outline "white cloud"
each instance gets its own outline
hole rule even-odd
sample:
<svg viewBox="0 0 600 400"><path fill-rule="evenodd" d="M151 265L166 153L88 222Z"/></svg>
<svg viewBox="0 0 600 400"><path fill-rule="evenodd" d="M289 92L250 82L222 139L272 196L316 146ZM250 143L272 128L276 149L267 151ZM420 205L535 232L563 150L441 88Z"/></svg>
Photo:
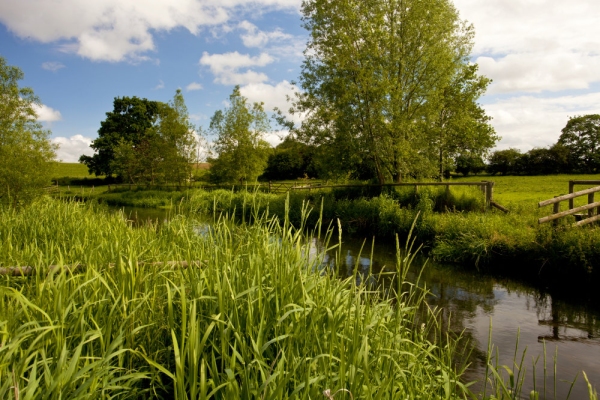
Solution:
<svg viewBox="0 0 600 400"><path fill-rule="evenodd" d="M208 66L215 77L215 82L227 85L258 83L266 81L269 78L263 73L259 73L249 69L244 72L238 70L256 66L261 67L268 65L275 60L268 53L262 53L258 56L253 57L247 54L241 54L236 51L227 53L211 55L204 51L199 63L204 66Z"/></svg>
<svg viewBox="0 0 600 400"><path fill-rule="evenodd" d="M285 137L289 134L289 131L285 130L279 130L277 131L272 131L266 134L264 138L264 140L268 142L272 147L275 147L283 141Z"/></svg>
<svg viewBox="0 0 600 400"><path fill-rule="evenodd" d="M57 159L63 162L77 162L80 156L86 154L84 155L92 156L94 152L90 145L94 139L80 135L76 135L69 138L63 137L58 137L51 139L52 142L59 145L57 152Z"/></svg>
<svg viewBox="0 0 600 400"><path fill-rule="evenodd" d="M154 90L159 90L164 88L165 86L164 82L161 80L159 80L159 82L154 88Z"/></svg>
<svg viewBox="0 0 600 400"><path fill-rule="evenodd" d="M0 21L12 32L21 38L28 38L45 43L57 43L63 51L74 53L92 60L116 62L126 60L135 61L148 59L146 54L156 49L152 34L181 27L198 36L202 29L225 24L237 13L259 13L271 10L298 10L301 0L256 0L249 4L246 0L223 0L218 2L201 0L158 0L150 2L141 2L137 0L97 0L93 1L67 0L56 1L38 0L0 1Z"/></svg>
<svg viewBox="0 0 600 400"><path fill-rule="evenodd" d="M497 147L501 149L512 147L527 151L534 147L546 147L555 144L569 118L577 115L594 114L600 114L600 93L590 93L583 95L576 95L560 96L549 98L529 96L525 95L499 100L491 104L483 105L489 115L493 117L492 124L502 139Z"/></svg>
<svg viewBox="0 0 600 400"><path fill-rule="evenodd" d="M600 37L600 25L597 20L600 13L600 2L596 0L533 0L529 1L515 0L456 0L455 4L461 13L461 17L474 25L476 33L474 52L481 67L481 72L495 80L490 91L508 93L552 91L587 88L591 83L600 81L600 41L595 39Z"/></svg>
<svg viewBox="0 0 600 400"><path fill-rule="evenodd" d="M264 110L271 113L275 107L283 112L287 117L291 118L293 122L297 124L302 121L302 116L297 114L291 116L288 111L291 105L287 100L288 96L293 98L295 92L300 90L289 82L285 80L274 85L262 83L255 83L246 85L241 87L240 91L243 96L249 99L250 102L264 102Z"/></svg>
<svg viewBox="0 0 600 400"><path fill-rule="evenodd" d="M37 115L37 120L41 122L51 122L58 121L62 119L61 113L57 110L42 104L41 106L34 105L34 109Z"/></svg>
<svg viewBox="0 0 600 400"><path fill-rule="evenodd" d="M285 33L280 29L270 32L261 31L257 26L247 21L243 21L237 26L247 33L242 34L241 37L243 42L246 47L264 47L268 42L289 40L293 38L293 36Z"/></svg>
<svg viewBox="0 0 600 400"><path fill-rule="evenodd" d="M194 91L203 89L203 87L200 83L194 82L192 82L186 86L186 90L189 91Z"/></svg>
<svg viewBox="0 0 600 400"><path fill-rule="evenodd" d="M65 65L59 62L53 61L51 62L46 62L42 63L42 68L50 71L55 72L63 68L65 68Z"/></svg>

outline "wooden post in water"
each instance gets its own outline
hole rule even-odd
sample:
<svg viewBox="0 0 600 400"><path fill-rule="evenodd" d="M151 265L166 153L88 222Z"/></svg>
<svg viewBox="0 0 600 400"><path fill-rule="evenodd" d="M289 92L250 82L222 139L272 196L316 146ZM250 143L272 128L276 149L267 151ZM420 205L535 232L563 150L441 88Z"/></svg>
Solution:
<svg viewBox="0 0 600 400"><path fill-rule="evenodd" d="M569 182L569 194L572 194L574 189L574 182L575 181L571 180ZM574 199L569 199L569 210L573 208L574 206Z"/></svg>

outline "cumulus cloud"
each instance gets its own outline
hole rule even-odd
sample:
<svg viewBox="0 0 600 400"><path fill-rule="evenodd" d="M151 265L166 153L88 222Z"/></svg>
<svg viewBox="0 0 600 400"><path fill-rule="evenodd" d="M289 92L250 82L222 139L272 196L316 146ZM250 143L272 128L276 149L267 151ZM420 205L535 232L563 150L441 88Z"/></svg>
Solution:
<svg viewBox="0 0 600 400"><path fill-rule="evenodd" d="M260 55L253 57L247 54L241 54L236 51L222 54L210 54L204 52L198 64L208 67L215 76L215 82L227 85L258 83L266 81L268 78L266 74L256 72L246 68L254 67L262 67L267 65L275 60L267 53L261 53ZM239 71L242 69L247 69L243 72Z"/></svg>
<svg viewBox="0 0 600 400"><path fill-rule="evenodd" d="M299 90L296 86L285 80L274 85L262 83L256 83L245 85L240 88L240 93L251 102L264 102L264 107L265 111L270 112L276 107L295 123L298 124L302 121L302 116L298 114L290 115L288 111L291 105L287 100L288 97L293 97L295 92Z"/></svg>
<svg viewBox="0 0 600 400"><path fill-rule="evenodd" d="M203 87L200 83L194 82L192 82L186 86L186 90L189 91L194 91L203 89Z"/></svg>
<svg viewBox="0 0 600 400"><path fill-rule="evenodd" d="M280 29L269 32L262 31L255 25L248 21L243 21L238 24L239 28L245 31L241 36L243 43L246 47L264 47L269 42L275 42L289 40L293 38L293 36L285 33Z"/></svg>
<svg viewBox="0 0 600 400"><path fill-rule="evenodd" d="M249 5L246 0L223 0L218 2L199 0L183 0L179 1L161 0L149 2L141 2L137 0L96 0L92 2L83 2L79 0L64 0L57 2L49 2L45 0L0 1L0 21L12 32L21 38L28 38L45 43L57 43L62 51L76 54L92 60L116 62L126 60L138 61L148 59L147 53L155 50L153 35L157 32L183 27L196 36L204 29L227 23L235 13L254 12L265 12L271 10L298 10L301 0L256 0Z"/></svg>
<svg viewBox="0 0 600 400"><path fill-rule="evenodd" d="M50 140L59 146L57 152L57 160L64 162L77 162L80 156L86 154L84 155L92 156L94 152L90 145L94 139L77 134L69 138L65 137L57 137Z"/></svg>
<svg viewBox="0 0 600 400"><path fill-rule="evenodd" d="M525 95L501 99L490 104L484 105L487 113L493 118L492 123L498 134L503 137L498 146L501 149L512 147L527 151L534 147L545 147L556 143L561 132L571 116L600 113L600 93L589 93L582 95L571 95L551 97L545 97Z"/></svg>
<svg viewBox="0 0 600 400"><path fill-rule="evenodd" d="M58 121L62 119L61 113L57 110L43 104L39 106L34 104L34 109L37 115L37 120L41 122L51 122Z"/></svg>
<svg viewBox="0 0 600 400"><path fill-rule="evenodd" d="M51 62L46 62L42 63L42 68L49 71L54 72L55 72L63 68L65 68L65 65L59 62L53 61Z"/></svg>
<svg viewBox="0 0 600 400"><path fill-rule="evenodd" d="M505 93L554 91L587 88L591 83L600 81L600 41L594 39L600 36L600 25L597 17L600 13L600 2L593 0L575 0L568 2L560 0L530 1L508 0L456 0L455 4L461 13L461 17L474 25L476 33L474 52L481 67L481 72L495 80L491 88L492 92Z"/></svg>
<svg viewBox="0 0 600 400"><path fill-rule="evenodd" d="M573 53L543 53L533 52L524 54L510 54L497 59L484 56L476 58L482 74L493 78L494 82L490 87L489 93L507 93L522 92L539 93L545 91L556 91L576 89L587 89L591 83L600 81L600 55L589 55Z"/></svg>

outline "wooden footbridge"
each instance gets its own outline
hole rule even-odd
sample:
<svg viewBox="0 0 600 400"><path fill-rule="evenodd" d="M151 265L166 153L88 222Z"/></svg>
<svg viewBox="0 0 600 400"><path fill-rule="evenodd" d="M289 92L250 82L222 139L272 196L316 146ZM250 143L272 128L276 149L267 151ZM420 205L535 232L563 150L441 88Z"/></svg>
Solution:
<svg viewBox="0 0 600 400"><path fill-rule="evenodd" d="M540 224L552 221L556 224L560 218L574 214L576 221L572 226L582 226L600 220L600 201L595 201L595 193L600 191L600 186L596 186L591 188L575 192L573 190L576 185L600 185L600 180L571 180L569 183L569 194L557 196L552 199L545 200L538 203L538 207L542 207L553 204L553 213L538 220L539 225ZM574 200L578 197L587 196L587 204L582 206L574 207ZM568 201L568 209L564 211L560 211L560 203L564 201Z"/></svg>

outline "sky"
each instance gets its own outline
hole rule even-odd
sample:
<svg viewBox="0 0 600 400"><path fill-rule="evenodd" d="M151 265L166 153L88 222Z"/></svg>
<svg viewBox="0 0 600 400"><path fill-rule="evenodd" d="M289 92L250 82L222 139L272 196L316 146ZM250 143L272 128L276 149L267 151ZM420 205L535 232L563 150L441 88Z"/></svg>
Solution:
<svg viewBox="0 0 600 400"><path fill-rule="evenodd" d="M287 111L286 96L297 90L291 82L298 80L308 33L301 27L300 0L90 0L0 0L0 55L11 65L20 67L26 76L20 85L31 87L44 103L38 111L38 118L52 133L52 141L60 145L57 157L64 162L75 162L81 154L94 154L89 146L116 97L133 96L166 102L172 99L177 89L182 89L193 124L206 129L214 112L227 106L227 100L235 85L240 85L242 94L251 101L263 101L268 112L276 107ZM600 113L600 0L454 0L461 18L474 25L476 33L472 61L478 63L480 73L494 80L480 101L501 139L496 149L517 148L523 151L553 145L571 116ZM273 122L267 141L276 146L285 134Z"/></svg>

